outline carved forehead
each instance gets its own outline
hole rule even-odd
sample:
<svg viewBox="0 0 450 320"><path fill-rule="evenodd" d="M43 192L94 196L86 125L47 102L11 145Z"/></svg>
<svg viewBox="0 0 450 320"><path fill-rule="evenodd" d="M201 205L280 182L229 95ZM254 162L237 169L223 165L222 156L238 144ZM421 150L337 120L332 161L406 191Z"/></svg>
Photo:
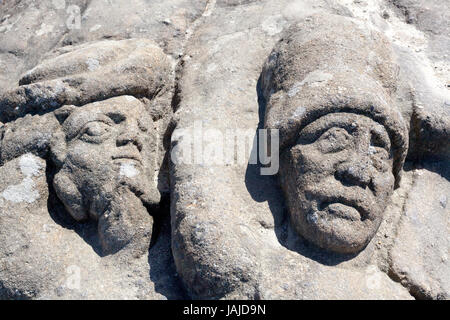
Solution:
<svg viewBox="0 0 450 320"><path fill-rule="evenodd" d="M338 127L343 128L350 132L370 131L371 133L376 134L378 138L382 139L386 144L390 144L390 141L388 133L385 127L367 116L351 113L342 113L338 112L336 113L330 113L319 118L310 123L301 130L299 134L300 140L311 141L315 139L328 129L334 127Z"/></svg>
<svg viewBox="0 0 450 320"><path fill-rule="evenodd" d="M76 132L84 125L88 122L98 120L103 120L107 118L114 122L121 122L128 119L136 119L143 126L150 127L152 122L151 118L148 114L146 109L140 101L131 96L123 96L119 97L97 102L87 104L81 107L74 108L69 117L63 122L63 129L69 137L74 132Z"/></svg>

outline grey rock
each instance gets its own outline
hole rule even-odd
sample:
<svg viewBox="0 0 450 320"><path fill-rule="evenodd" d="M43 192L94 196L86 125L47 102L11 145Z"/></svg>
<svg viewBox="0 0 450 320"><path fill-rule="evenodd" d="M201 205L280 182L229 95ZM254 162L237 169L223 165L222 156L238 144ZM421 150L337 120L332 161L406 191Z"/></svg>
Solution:
<svg viewBox="0 0 450 320"><path fill-rule="evenodd" d="M276 2L247 3L237 6L225 6L221 2L204 16L188 45L179 84L178 122L172 138L171 202L173 254L177 268L190 294L195 298L338 299L412 299L412 290L390 272L390 253L394 244L406 199L414 195L409 193L413 180L410 172L404 172L403 164L408 148L409 124L414 107L410 100L400 100L409 83L398 71L402 67L395 60L396 53L390 46L391 39L361 23L358 19L327 23L329 19L310 19L311 27L296 27L298 20L318 11L337 12L323 2ZM351 107L362 113L367 112L369 104L363 102L370 97L378 111L376 117L389 133L391 145L397 146L385 168L389 183L379 188L377 211L385 217L374 225L371 241L358 253L334 253L321 249L299 235L289 222L286 202L274 176L261 176L261 167L257 165L210 163L201 160L202 154L194 152L221 139L208 137L207 130L217 130L224 136L227 128L253 128L254 133L249 135L249 145L264 123L283 130L280 134L280 146L297 141L300 126L306 124L308 112L295 118L296 108L318 105L331 107L330 96L337 93L340 86L344 92L341 97L359 97ZM328 50L319 40L317 46L302 46L285 36L290 25L301 30L307 40L317 38L336 43L338 49ZM286 44L284 53L298 53L282 56L276 48L273 59L276 78L264 79L270 68L262 66L279 40ZM286 103L279 104L264 117L266 103L264 97L277 95L271 89L286 97ZM177 153L188 148L195 153L185 160ZM401 172L404 178L393 191L393 181ZM352 122L371 123L370 128L380 126L356 116L347 115L358 118ZM322 65L325 71L306 77ZM289 93L300 98L289 105ZM342 69L349 69L347 74L333 78ZM352 179L364 172L362 164ZM297 172L284 174L293 180ZM355 41L360 32L363 39ZM327 123L338 121L331 117ZM197 144L200 139L204 147Z"/></svg>
<svg viewBox="0 0 450 320"><path fill-rule="evenodd" d="M54 0L41 3L27 0L0 3L0 299L448 299L448 127L448 2L405 0L348 1L344 0L233 0L103 1ZM317 233L297 228L292 213L319 200L327 206L326 212L345 218ZM266 141L259 128L280 128L279 145L274 134ZM333 128L327 136L314 142L313 133L323 126ZM300 202L307 190L327 191ZM366 225L360 224L359 210L368 217ZM324 186L320 177L325 176L332 182ZM352 143L337 152L346 140Z"/></svg>
<svg viewBox="0 0 450 320"><path fill-rule="evenodd" d="M448 47L450 44L450 25L449 18L450 4L446 1L430 0L432 1L408 0L389 0L393 5L399 9L404 16L406 23L413 24L420 30L426 33L430 37L429 52L432 58L436 60L446 59L443 56L448 54ZM447 56L447 62L450 57Z"/></svg>
<svg viewBox="0 0 450 320"><path fill-rule="evenodd" d="M421 45L416 39L410 46L396 48L400 55L400 60L403 75L412 86L410 92L412 103L415 107L411 123L411 147L409 157L419 160L428 158L441 159L448 159L448 137L450 116L449 115L450 95L448 90L450 81L448 74L450 59L448 52L450 44L449 2L445 1L392 0L388 1L395 7L405 22L414 26L427 42ZM423 56L430 60L426 63L433 69L429 70L423 67ZM431 79L429 73L434 73L438 79ZM419 51L419 55L411 54L414 50ZM424 50L424 54L420 56L420 50ZM420 49L413 48L419 46Z"/></svg>
<svg viewBox="0 0 450 320"><path fill-rule="evenodd" d="M391 254L391 272L402 284L406 286L415 297L421 299L449 299L450 285L449 277L450 265L448 258L449 250L449 219L450 211L447 202L450 195L448 163L442 162L427 163L423 169L414 170L414 184L410 193L416 196L408 199L405 205L405 213L401 221L398 232L398 236Z"/></svg>
<svg viewBox="0 0 450 320"><path fill-rule="evenodd" d="M131 5L129 1L123 0L113 2L100 0L59 0L39 2L31 0L24 1L3 1L0 5L0 45L2 49L0 63L0 92L14 87L22 74L35 66L55 48L108 39L146 38L155 42L168 53L176 57L182 52L186 38L186 33L194 22L203 12L206 2L202 1L181 0L157 1L136 1ZM168 26L162 22L167 18L174 22Z"/></svg>
<svg viewBox="0 0 450 320"><path fill-rule="evenodd" d="M52 193L48 186L46 172L49 168L44 160L31 154L27 154L8 162L0 168L1 182L8 181L0 186L0 219L2 227L0 233L2 245L0 249L0 299L149 299L184 298L183 290L178 282L170 252L170 230L166 219L154 244L145 255L131 255L123 250L116 254L107 256L102 255L95 224L91 223L80 224L71 219L64 211L62 206Z"/></svg>
<svg viewBox="0 0 450 320"><path fill-rule="evenodd" d="M6 239L0 255L5 268L1 278L1 298L33 298L44 299L77 298L88 299L103 298L154 299L182 297L184 293L178 282L170 252L170 231L167 225L167 207L160 207L161 193L167 192L167 173L163 173L166 149L163 142L172 113L170 98L173 85L172 61L154 42L144 39L128 39L119 41L109 40L60 48L21 78L18 88L7 91L1 96L2 118L6 122L1 128L2 139L0 153L4 171L2 181L14 181L14 165L19 162L23 178L22 182L10 185L2 185L2 214L9 219L1 219L4 238L13 233L22 238ZM39 228L32 227L37 221L15 215L18 211L25 215L34 210L39 213ZM41 223L57 240L58 244L40 236ZM28 265L31 260L36 266L35 271L28 276L23 276L22 264ZM11 241L31 250L14 251L14 259L10 258ZM39 163L39 191L34 180L36 163Z"/></svg>
<svg viewBox="0 0 450 320"><path fill-rule="evenodd" d="M1 98L2 122L13 120L26 114L44 113L55 109L63 105L82 105L87 103L121 95L133 95L137 97L151 99L164 92L164 88L170 88L171 65L170 61L163 51L152 42L144 39L129 39L118 41L109 40L73 47L65 47L59 55L44 61L24 75L19 82L20 86L5 93Z"/></svg>
<svg viewBox="0 0 450 320"><path fill-rule="evenodd" d="M21 74L35 66L41 60L44 55L57 46L59 41L73 24L75 18L82 14L89 2L85 0L51 1L37 2L30 0L24 1L2 1L0 8L1 15L0 20L0 46L2 49L0 55L0 92L13 88L20 78ZM70 6L72 10L67 12ZM63 5L55 5L54 3Z"/></svg>

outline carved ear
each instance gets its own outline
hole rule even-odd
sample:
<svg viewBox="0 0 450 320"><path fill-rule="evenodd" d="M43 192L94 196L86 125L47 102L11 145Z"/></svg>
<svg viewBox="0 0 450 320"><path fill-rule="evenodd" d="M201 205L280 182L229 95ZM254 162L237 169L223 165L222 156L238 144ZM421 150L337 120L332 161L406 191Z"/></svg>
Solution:
<svg viewBox="0 0 450 320"><path fill-rule="evenodd" d="M83 198L80 192L77 187L72 180L69 173L63 169L56 174L53 181L53 185L56 193L58 197L63 203L65 207L73 218L78 221L82 221L88 219L88 213L83 203Z"/></svg>
<svg viewBox="0 0 450 320"><path fill-rule="evenodd" d="M50 154L55 165L60 168L62 167L66 157L66 137L65 133L62 128L60 128L54 132L51 139L50 146ZM77 107L72 105L66 105L54 111L53 113L58 122L62 127L66 120L70 115Z"/></svg>
<svg viewBox="0 0 450 320"><path fill-rule="evenodd" d="M61 168L63 166L67 153L66 136L62 129L58 128L52 135L50 143L50 155L52 160L57 167L57 168Z"/></svg>

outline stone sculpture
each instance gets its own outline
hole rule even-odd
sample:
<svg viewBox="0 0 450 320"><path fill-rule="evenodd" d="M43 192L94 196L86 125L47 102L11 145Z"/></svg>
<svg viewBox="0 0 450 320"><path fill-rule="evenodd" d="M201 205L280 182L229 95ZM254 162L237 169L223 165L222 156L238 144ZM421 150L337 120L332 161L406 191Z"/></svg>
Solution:
<svg viewBox="0 0 450 320"><path fill-rule="evenodd" d="M3 124L1 131L0 159L2 164L27 157L36 162L33 157L39 157L47 160L46 168L49 186L73 220L80 224L96 225L97 235L93 241L99 244L98 255L104 257L120 253L121 257L144 257L142 269L148 268L148 262L144 262L152 239L156 239L154 219L162 219L160 211L161 192L167 192L164 169L165 152L163 141L171 115L170 98L172 70L171 61L154 42L143 39L108 40L63 48L24 75L19 82L20 86L3 94L1 98ZM67 222L69 217L61 210L57 215ZM32 182L29 192L35 192L37 182ZM2 211L2 216L11 214L6 206ZM12 279L19 274L11 271L8 277ZM37 294L35 288L23 296ZM16 189L10 191L22 194L19 184ZM44 196L42 190L33 202ZM5 280L6 291L11 293ZM37 250L44 249L38 244Z"/></svg>
<svg viewBox="0 0 450 320"><path fill-rule="evenodd" d="M446 142L448 114L445 95L440 96L440 90L447 82L432 70L428 51L439 48L420 49L403 32L414 32L414 27L402 21L394 10L376 5L371 12L366 3L331 7L330 1L326 3L327 10L318 9L322 4L288 0L235 7L218 6L189 40L179 90L181 116L176 129L195 132L197 120L206 128L253 128L260 141L251 151L261 151L259 128L279 129L280 145L280 170L277 177L261 176L260 166L173 164L171 172L171 206L173 253L177 268L191 296L196 298L295 299L435 299L448 296L448 173L448 161L432 163L429 154L446 160ZM173 149L181 145L191 147L189 140L173 135ZM325 207L323 211L306 219L308 211L319 203ZM416 32L414 41L426 36ZM226 23L231 16L234 23Z"/></svg>
<svg viewBox="0 0 450 320"><path fill-rule="evenodd" d="M448 1L398 0L355 1L327 0L107 1L99 0L41 1L0 2L0 299L433 299L448 299L450 290L449 265L449 117ZM262 152L263 129L279 129L279 154ZM269 158L279 170L276 177L263 167ZM177 150L192 156L177 162ZM217 161L223 153L226 162Z"/></svg>
<svg viewBox="0 0 450 320"><path fill-rule="evenodd" d="M325 16L329 23L323 24L324 15L315 15L289 28L270 56L263 70L263 89L268 102L265 120L265 128L280 130L280 183L287 201L292 223L301 235L322 248L342 253L354 253L363 249L376 233L395 185L399 185L401 170L407 153L408 139L407 127L391 96L395 92L398 68L394 61L393 54L386 39L381 34L358 27L356 23L346 18L335 16Z"/></svg>
<svg viewBox="0 0 450 320"><path fill-rule="evenodd" d="M105 254L116 252L131 241L138 242L138 238L146 238L140 250L147 250L153 224L148 211L157 211L160 199L155 174L158 170L157 132L151 116L150 100L161 92L167 91L171 68L169 60L153 42L146 40L132 39L119 41L105 41L64 49L68 51L47 60L24 75L20 82L21 86L5 94L1 99L3 108L2 117L6 120L25 114L43 114L47 119L47 141L40 144L40 154L48 149L57 171L53 182L56 193L72 217L78 221L93 219L99 221L99 235ZM14 137L22 134L23 123L13 123L6 125L3 133L5 144L13 140L15 151L19 148ZM5 160L18 155L5 145L1 150L1 158ZM18 153L33 151L24 146ZM45 115L46 111L53 111L51 115ZM29 147L37 147L32 142Z"/></svg>
<svg viewBox="0 0 450 320"><path fill-rule="evenodd" d="M151 214L157 210L160 200L160 194L154 179L156 160L156 137L152 119L147 113L142 102L131 96L122 96L85 105L79 108L75 107L62 125L64 135L57 141L56 134L51 151L64 164L54 178L55 191L67 210L75 220L82 221L90 218L98 221L99 234L104 252L111 253L120 249L131 241L137 242L142 241L142 237L147 238L142 249L147 250L153 225Z"/></svg>

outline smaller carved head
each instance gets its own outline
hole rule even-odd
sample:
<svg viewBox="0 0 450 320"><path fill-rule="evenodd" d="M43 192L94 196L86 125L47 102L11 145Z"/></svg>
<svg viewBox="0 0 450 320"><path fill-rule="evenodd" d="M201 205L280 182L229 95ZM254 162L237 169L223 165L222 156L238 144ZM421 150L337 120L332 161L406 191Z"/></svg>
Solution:
<svg viewBox="0 0 450 320"><path fill-rule="evenodd" d="M155 210L161 198L154 178L156 163L155 147L156 139L152 119L142 103L132 96L121 96L89 104L79 107L66 107L59 110L59 116L63 115L62 131L54 136L51 149L56 161L61 167L54 180L54 186L58 196L74 219L80 221L91 219L99 221L99 232L105 251L115 251L128 243L140 229L146 229L147 233L152 233L152 219L146 209Z"/></svg>
<svg viewBox="0 0 450 320"><path fill-rule="evenodd" d="M153 222L151 215L160 202L160 195L155 176L164 158L158 156L156 126L159 130L172 114L170 106L172 61L156 43L147 39L125 39L121 40L106 40L59 48L21 78L18 87L8 91L0 97L1 110L0 121L8 123L8 128L0 128L0 163L24 153L31 152L47 156L49 148L57 170L53 183L57 194L73 218L78 221L98 220L99 233L104 251L110 253L118 250L134 239L150 236ZM159 124L154 124L153 119L158 119Z"/></svg>

